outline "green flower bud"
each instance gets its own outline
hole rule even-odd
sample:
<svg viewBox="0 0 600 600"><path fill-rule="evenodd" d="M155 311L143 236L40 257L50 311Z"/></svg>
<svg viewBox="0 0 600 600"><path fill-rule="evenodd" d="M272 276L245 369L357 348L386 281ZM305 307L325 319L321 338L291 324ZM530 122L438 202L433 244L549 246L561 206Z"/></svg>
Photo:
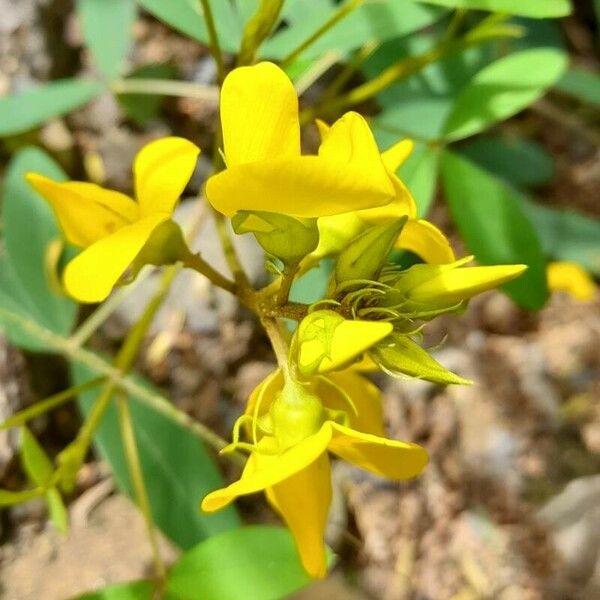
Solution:
<svg viewBox="0 0 600 600"><path fill-rule="evenodd" d="M280 259L285 263L297 263L316 248L319 242L319 235L316 219L299 219L280 214L261 211L239 211L232 219L233 230L238 234L253 233L261 247L268 253Z"/></svg>
<svg viewBox="0 0 600 600"><path fill-rule="evenodd" d="M336 263L335 272L335 280L338 285L343 282L355 280L373 280L377 278L387 258L402 230L408 218L406 216L394 221L371 227L350 242L340 254Z"/></svg>
<svg viewBox="0 0 600 600"><path fill-rule="evenodd" d="M384 371L391 375L399 376L405 375L441 384L472 384L470 380L464 379L447 370L433 358L421 347L405 335L394 333L383 342L372 349L370 355L376 364Z"/></svg>
<svg viewBox="0 0 600 600"><path fill-rule="evenodd" d="M327 415L320 400L308 387L290 379L285 382L283 389L279 392L270 409L270 416L273 429L273 433L281 448L288 448L317 433L325 421Z"/></svg>

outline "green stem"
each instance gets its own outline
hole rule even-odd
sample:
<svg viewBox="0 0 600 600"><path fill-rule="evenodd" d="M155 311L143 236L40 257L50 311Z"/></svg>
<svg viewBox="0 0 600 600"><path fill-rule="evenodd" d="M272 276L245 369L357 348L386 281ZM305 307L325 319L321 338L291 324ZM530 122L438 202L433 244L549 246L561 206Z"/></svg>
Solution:
<svg viewBox="0 0 600 600"><path fill-rule="evenodd" d="M279 366L286 372L288 368L288 357L289 351L288 346L283 337L276 318L266 317L262 316L260 320L269 338Z"/></svg>
<svg viewBox="0 0 600 600"><path fill-rule="evenodd" d="M166 573L166 569L159 550L157 535L141 465L138 448L127 398L119 392L117 400L120 430L129 471L133 485L137 503L144 517L146 529L152 552L154 567L159 588L163 589Z"/></svg>
<svg viewBox="0 0 600 600"><path fill-rule="evenodd" d="M9 418L0 425L0 430L4 430L13 427L21 426L28 421L46 412L58 407L82 393L97 386L104 381L104 377L98 377L84 383L74 386L48 397L21 411Z"/></svg>
<svg viewBox="0 0 600 600"><path fill-rule="evenodd" d="M66 358L82 365L110 380L115 382L116 386L165 417L187 429L218 451L225 447L229 443L201 423L193 419L186 413L178 409L165 397L142 386L134 379L123 374L113 365L103 359L93 352L72 344L71 340L56 334L34 322L0 307L0 314L8 321L13 323L45 344L49 350L59 353ZM230 455L240 459L239 455Z"/></svg>
<svg viewBox="0 0 600 600"><path fill-rule="evenodd" d="M281 284L277 292L276 299L276 306L280 307L288 303L289 295L295 277L299 270L299 262L297 263L287 263L285 264L281 278Z"/></svg>
<svg viewBox="0 0 600 600"><path fill-rule="evenodd" d="M185 266L205 276L215 285L235 295L237 290L236 284L222 275L221 273L217 271L205 261L201 257L199 254L191 254L184 263Z"/></svg>
<svg viewBox="0 0 600 600"><path fill-rule="evenodd" d="M326 101L302 112L300 118L302 124L309 122L321 115L345 109L365 101L375 96L391 85L420 71L428 65L452 54L497 37L518 36L521 30L513 26L500 24L498 16L495 20L486 19L459 39L444 39L434 47L419 55L405 58L385 69L376 77L340 96Z"/></svg>
<svg viewBox="0 0 600 600"><path fill-rule="evenodd" d="M225 218L222 214L215 210L214 215L217 231L226 261L238 287L238 295L247 293L251 288L250 284L238 256L227 228L227 222Z"/></svg>
<svg viewBox="0 0 600 600"><path fill-rule="evenodd" d="M209 38L211 53L216 64L218 80L222 86L225 76L225 71L223 58L213 15L209 0L200 0L200 2L204 16Z"/></svg>
<svg viewBox="0 0 600 600"><path fill-rule="evenodd" d="M348 14L358 7L365 0L350 0L336 11L328 20L286 57L280 63L282 68L285 68L292 63L307 49Z"/></svg>
<svg viewBox="0 0 600 600"><path fill-rule="evenodd" d="M199 84L193 82L173 80L149 79L120 79L113 81L110 85L111 91L115 94L144 94L196 98L213 102L218 102L219 96L219 88L216 86Z"/></svg>

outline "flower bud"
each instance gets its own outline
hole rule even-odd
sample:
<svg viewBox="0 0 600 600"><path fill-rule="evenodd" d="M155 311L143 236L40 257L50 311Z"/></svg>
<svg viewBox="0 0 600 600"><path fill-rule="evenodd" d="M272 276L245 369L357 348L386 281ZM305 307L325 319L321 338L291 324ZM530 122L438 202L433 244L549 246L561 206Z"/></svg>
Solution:
<svg viewBox="0 0 600 600"><path fill-rule="evenodd" d="M136 258L133 264L133 271L136 272L143 266L148 264L158 266L173 264L179 261L184 261L190 256L191 252L184 239L180 226L174 221L169 219L156 228Z"/></svg>
<svg viewBox="0 0 600 600"><path fill-rule="evenodd" d="M268 253L280 259L285 263L297 263L305 256L313 251L319 243L319 233L316 219L301 219L280 214L261 211L239 211L232 219L232 223L235 233L240 234L252 232L263 249Z"/></svg>
<svg viewBox="0 0 600 600"><path fill-rule="evenodd" d="M385 263L387 257L392 249L406 222L408 217L405 216L392 222L374 226L369 228L349 243L340 254L336 264L335 273L335 280L338 285L343 282L355 280L369 280L376 279Z"/></svg>
<svg viewBox="0 0 600 600"><path fill-rule="evenodd" d="M462 378L446 369L434 359L422 348L407 336L396 333L389 337L390 343L384 342L378 345L369 353L381 369L391 375L405 375L441 384L471 384L472 382Z"/></svg>
<svg viewBox="0 0 600 600"><path fill-rule="evenodd" d="M327 418L327 415L319 398L304 385L290 379L285 382L282 390L278 394L271 407L269 412L273 429L273 433L280 447L284 449L292 446L317 433Z"/></svg>

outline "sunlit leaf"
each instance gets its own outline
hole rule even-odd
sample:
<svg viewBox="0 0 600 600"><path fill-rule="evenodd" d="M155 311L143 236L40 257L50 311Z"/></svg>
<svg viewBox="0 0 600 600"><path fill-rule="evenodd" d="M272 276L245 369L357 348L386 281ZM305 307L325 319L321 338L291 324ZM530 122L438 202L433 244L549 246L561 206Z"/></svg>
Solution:
<svg viewBox="0 0 600 600"><path fill-rule="evenodd" d="M446 150L442 158L442 171L445 191L453 218L468 248L483 265L506 264L526 264L530 268L520 277L502 287L519 305L531 310L542 308L548 296L545 271L546 261L535 228L522 210L518 193L512 188L468 160Z"/></svg>
<svg viewBox="0 0 600 600"><path fill-rule="evenodd" d="M42 124L49 119L63 115L86 104L102 91L102 85L98 82L79 79L65 79L51 82L33 89L6 96L0 97L0 137L18 134L34 128Z"/></svg>
<svg viewBox="0 0 600 600"><path fill-rule="evenodd" d="M126 56L133 39L133 25L136 14L136 5L135 0L77 0L77 10L81 21L84 40L86 45L91 51L98 69L107 77L112 78L120 74L124 68Z"/></svg>
<svg viewBox="0 0 600 600"><path fill-rule="evenodd" d="M511 54L490 64L477 73L458 95L444 127L444 137L450 141L465 138L517 113L538 99L561 77L567 66L568 58L563 52L550 48L538 48Z"/></svg>
<svg viewBox="0 0 600 600"><path fill-rule="evenodd" d="M484 10L538 18L561 17L570 14L571 10L571 6L569 0L410 0L424 3L454 8L459 8L477 10Z"/></svg>

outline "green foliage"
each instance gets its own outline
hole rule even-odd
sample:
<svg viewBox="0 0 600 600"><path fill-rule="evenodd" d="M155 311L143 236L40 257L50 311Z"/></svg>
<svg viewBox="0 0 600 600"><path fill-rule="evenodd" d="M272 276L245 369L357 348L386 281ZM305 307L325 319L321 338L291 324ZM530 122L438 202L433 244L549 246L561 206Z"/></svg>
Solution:
<svg viewBox="0 0 600 600"><path fill-rule="evenodd" d="M407 2L366 2L339 21L302 54L303 59L315 59L327 52L334 52L343 56L367 43L382 42L408 34L431 25L443 15L446 11ZM284 6L283 13L287 26L276 33L264 44L260 53L264 58L278 59L286 56L319 29L340 7L330 0L311 0L310 10L306 10L306 0L287 0Z"/></svg>
<svg viewBox="0 0 600 600"><path fill-rule="evenodd" d="M52 118L61 116L86 104L102 92L102 85L95 81L76 79L63 79L46 84L34 89L3 97L0 97L0 138L25 132L38 126Z"/></svg>
<svg viewBox="0 0 600 600"><path fill-rule="evenodd" d="M65 175L58 165L43 152L35 148L26 148L15 155L7 170L3 188L4 251L0 256L0 308L7 308L17 314L29 318L57 334L66 334L71 330L76 314L76 304L53 290L46 273L45 258L49 244L60 235L51 210L46 203L24 180L24 175L29 171L35 171L58 180L65 180ZM46 344L4 320L0 310L0 324L5 327L10 339L15 343L30 350L46 351Z"/></svg>
<svg viewBox="0 0 600 600"><path fill-rule="evenodd" d="M169 572L167 584L167 592L176 598L188 600L261 600L284 598L308 584L311 580L301 567L292 538L287 530L275 527L253 526L234 530L213 537L187 552Z"/></svg>
<svg viewBox="0 0 600 600"><path fill-rule="evenodd" d="M596 106L600 105L600 75L587 70L575 68L570 68L558 82L555 87L559 92L572 96L583 102L591 104Z"/></svg>
<svg viewBox="0 0 600 600"><path fill-rule="evenodd" d="M117 98L121 106L125 111L128 117L138 124L142 126L157 118L164 102L165 97L156 95L146 94L119 94ZM171 64L159 64L155 65L147 65L139 68L129 73L128 78L155 79L171 79L176 75L176 70Z"/></svg>
<svg viewBox="0 0 600 600"><path fill-rule="evenodd" d="M186 429L138 402L131 400L130 406L141 462L154 520L163 533L181 548L190 548L202 540L217 533L239 526L239 520L233 508L213 514L200 513L198 503L206 493L222 485L222 478L202 442ZM109 408L95 436L95 444L101 456L108 461L119 488L130 497L135 497L121 440L117 411L113 403ZM97 395L96 391L89 391L81 395L79 403L83 413L88 413ZM73 378L76 384L86 381L94 374L82 366L73 365ZM145 386L150 387L148 383L138 379Z"/></svg>
<svg viewBox="0 0 600 600"><path fill-rule="evenodd" d="M518 15L536 18L544 18L561 17L570 14L571 10L570 0L411 0L414 1L454 8L481 10Z"/></svg>
<svg viewBox="0 0 600 600"><path fill-rule="evenodd" d="M456 140L465 138L485 129L491 125L515 114L542 96L563 74L567 66L567 59L563 52L549 48L538 48L515 53L496 61L478 72L472 80L463 88L454 101L454 105L444 125L443 134L447 140Z"/></svg>
<svg viewBox="0 0 600 600"><path fill-rule="evenodd" d="M483 264L528 264L528 270L516 280L504 286L505 291L520 305L533 311L543 306L548 296L545 271L546 263L535 229L523 211L518 192L468 160L446 150L442 158L442 170L444 186L451 213L469 250L474 253L478 261Z"/></svg>
<svg viewBox="0 0 600 600"><path fill-rule="evenodd" d="M480 137L460 148L460 153L500 178L518 187L536 186L548 183L554 177L554 165L552 157L537 143L517 137Z"/></svg>
<svg viewBox="0 0 600 600"><path fill-rule="evenodd" d="M21 457L23 469L30 479L34 483L40 488L46 490L46 498L50 519L58 531L66 533L68 529L68 514L60 494L55 487L50 484L53 473L53 468L52 463L43 449L31 433L28 428L23 427L21 431Z"/></svg>
<svg viewBox="0 0 600 600"><path fill-rule="evenodd" d="M201 5L199 0L170 0L166 2L162 0L138 0L139 4L158 19L192 38L204 43L209 41L208 32L201 11ZM233 52L238 50L242 37L243 25L236 6L232 2L220 0L209 0L213 12L215 23L221 46L225 51Z"/></svg>
<svg viewBox="0 0 600 600"><path fill-rule="evenodd" d="M155 591L155 585L149 581L137 581L137 582L118 584L109 586L95 592L87 593L70 600L153 600ZM161 600L175 600L167 595L163 595Z"/></svg>
<svg viewBox="0 0 600 600"><path fill-rule="evenodd" d="M132 30L136 13L136 0L78 0L77 8L82 27L85 44L91 52L98 68L102 74L108 78L113 78L121 74L124 68L126 56L132 41Z"/></svg>

